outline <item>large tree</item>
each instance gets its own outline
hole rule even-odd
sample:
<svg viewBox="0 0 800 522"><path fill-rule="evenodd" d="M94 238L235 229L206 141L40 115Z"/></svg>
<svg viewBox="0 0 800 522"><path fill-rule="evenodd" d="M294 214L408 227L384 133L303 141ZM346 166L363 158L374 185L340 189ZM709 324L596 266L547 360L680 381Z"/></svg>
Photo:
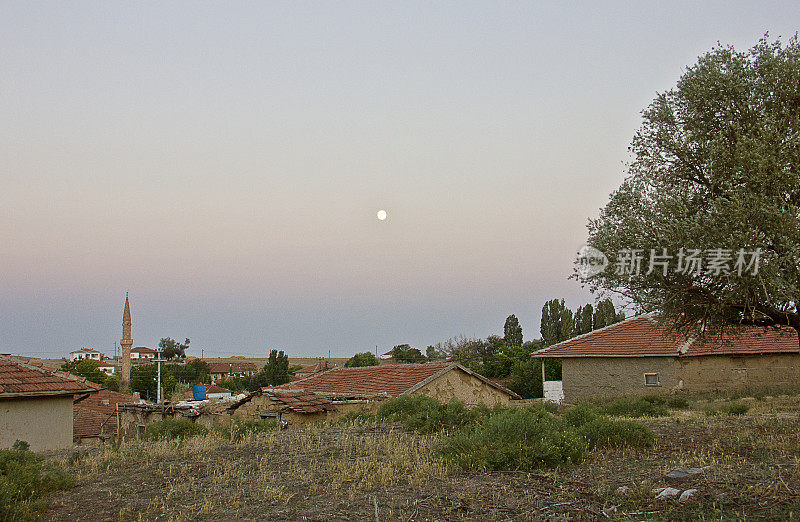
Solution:
<svg viewBox="0 0 800 522"><path fill-rule="evenodd" d="M694 335L718 333L735 324L772 326L787 325L800 332L800 96L800 47L796 36L784 44L763 39L748 52L720 46L701 56L695 65L688 68L672 90L659 94L643 113L643 122L631 144L632 158L626 178L597 219L589 222L589 244L609 256L609 266L598 274L576 275L595 290L622 295L645 311L656 311L665 322Z"/></svg>
<svg viewBox="0 0 800 522"><path fill-rule="evenodd" d="M546 302L542 310L541 325L540 329L543 343L547 346L569 339L573 336L574 324L573 312L565 305L564 299L553 299Z"/></svg>
<svg viewBox="0 0 800 522"><path fill-rule="evenodd" d="M523 333L522 328L516 316L513 314L508 316L504 325L504 341L507 346L522 346L523 342Z"/></svg>
<svg viewBox="0 0 800 522"><path fill-rule="evenodd" d="M162 355L165 359L170 360L174 358L185 358L185 352L189 347L190 341L189 337L185 339L184 343L180 343L176 340L169 337L160 340L158 345Z"/></svg>

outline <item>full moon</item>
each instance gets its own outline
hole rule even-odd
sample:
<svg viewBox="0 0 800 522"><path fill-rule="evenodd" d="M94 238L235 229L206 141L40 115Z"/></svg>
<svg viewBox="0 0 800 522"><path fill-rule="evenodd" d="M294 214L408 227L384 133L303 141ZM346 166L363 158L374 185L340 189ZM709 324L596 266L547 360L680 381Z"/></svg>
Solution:
<svg viewBox="0 0 800 522"><path fill-rule="evenodd" d="M387 219L387 212L384 210L379 210L377 213L377 218L382 221Z"/></svg>

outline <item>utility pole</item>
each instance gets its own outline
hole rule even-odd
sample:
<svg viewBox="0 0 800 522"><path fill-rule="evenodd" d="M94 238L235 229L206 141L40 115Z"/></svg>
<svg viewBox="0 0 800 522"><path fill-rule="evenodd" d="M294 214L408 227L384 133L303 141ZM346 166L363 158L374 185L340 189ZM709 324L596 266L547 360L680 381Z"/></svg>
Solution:
<svg viewBox="0 0 800 522"><path fill-rule="evenodd" d="M157 366L157 403L160 404L163 398L162 396L161 381L161 362L164 360L160 357L162 352L157 350L157 360L156 358Z"/></svg>

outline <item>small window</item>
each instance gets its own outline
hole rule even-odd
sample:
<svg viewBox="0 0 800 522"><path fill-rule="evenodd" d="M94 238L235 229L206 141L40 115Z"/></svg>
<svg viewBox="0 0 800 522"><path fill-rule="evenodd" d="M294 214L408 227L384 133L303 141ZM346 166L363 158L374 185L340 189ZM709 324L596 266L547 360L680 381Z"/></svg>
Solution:
<svg viewBox="0 0 800 522"><path fill-rule="evenodd" d="M645 381L645 385L648 386L658 386L660 385L659 380L659 374L657 373L646 373L645 375L644 373Z"/></svg>

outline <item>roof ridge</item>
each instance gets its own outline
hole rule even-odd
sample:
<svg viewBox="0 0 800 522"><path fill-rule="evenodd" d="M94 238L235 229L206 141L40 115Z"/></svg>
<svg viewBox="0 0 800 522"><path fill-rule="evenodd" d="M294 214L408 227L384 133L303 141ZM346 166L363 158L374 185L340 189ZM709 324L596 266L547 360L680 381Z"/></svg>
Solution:
<svg viewBox="0 0 800 522"><path fill-rule="evenodd" d="M629 317L617 322L595 330L585 333L546 347L536 351L531 354L532 356L544 353L549 350L560 346L564 344L578 340L583 338L612 328L617 327L634 320L646 318L652 320L656 314L653 312L648 312Z"/></svg>

